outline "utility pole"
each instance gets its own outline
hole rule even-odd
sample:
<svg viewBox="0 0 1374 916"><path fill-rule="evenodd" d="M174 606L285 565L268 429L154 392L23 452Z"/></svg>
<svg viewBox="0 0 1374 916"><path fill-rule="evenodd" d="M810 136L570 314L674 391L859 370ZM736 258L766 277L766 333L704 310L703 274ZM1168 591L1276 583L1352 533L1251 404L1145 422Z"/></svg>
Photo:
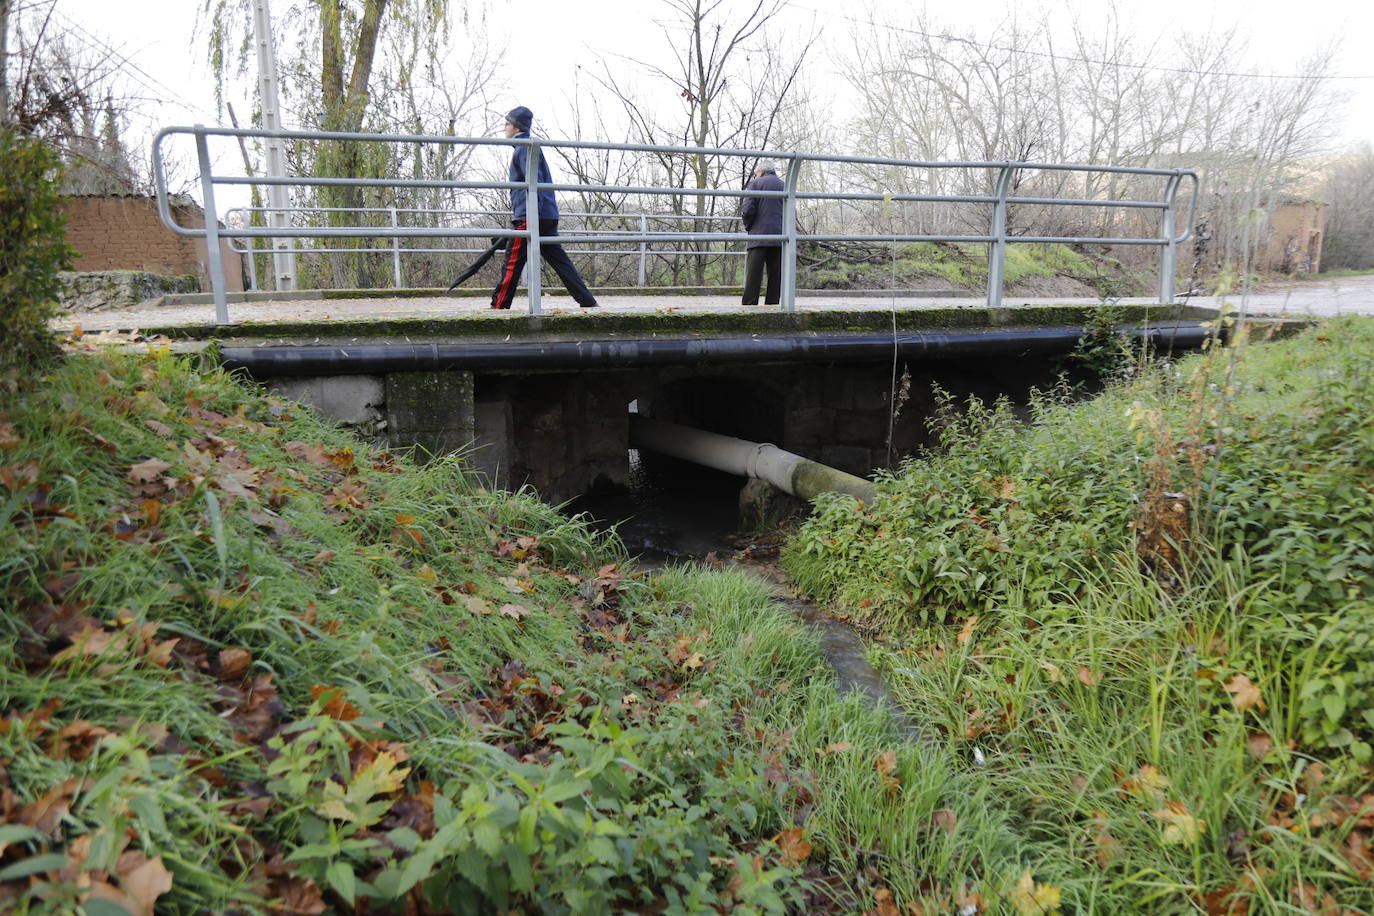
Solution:
<svg viewBox="0 0 1374 916"><path fill-rule="evenodd" d="M281 127L277 69L270 15L269 0L253 0L255 35L259 76L259 85L263 128L268 131L280 131ZM294 247L292 239L274 237L272 241L275 285L277 290L297 290L296 261L294 253L281 250ZM287 211L291 204L286 185L273 184L267 186L268 226L275 228L288 228L290 221ZM266 141L266 174L269 178L280 179L286 177L285 158L282 139L270 136Z"/></svg>
<svg viewBox="0 0 1374 916"><path fill-rule="evenodd" d="M7 127L10 123L10 108L8 74L8 41L11 0L0 0L0 127Z"/></svg>

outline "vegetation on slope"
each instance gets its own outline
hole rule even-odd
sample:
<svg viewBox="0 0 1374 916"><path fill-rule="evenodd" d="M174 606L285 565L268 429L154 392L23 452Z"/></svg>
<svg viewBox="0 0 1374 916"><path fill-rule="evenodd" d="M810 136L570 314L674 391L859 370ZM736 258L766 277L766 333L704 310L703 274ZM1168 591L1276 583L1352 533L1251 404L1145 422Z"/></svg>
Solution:
<svg viewBox="0 0 1374 916"><path fill-rule="evenodd" d="M881 629L884 647L874 653L902 706L927 720L958 771L978 774L979 796L951 800L951 828L936 857L987 865L1010 858L1032 864L1037 878L1062 891L1062 908L1078 912L1365 913L1374 909L1374 795L1371 791L1374 695L1374 324L1352 318L1288 341L1212 352L1163 367L1083 404L1042 397L1029 424L1018 421L1006 404L947 407L939 423L943 449L883 480L874 506L831 498L794 540L783 560L799 584ZM920 884L909 891L940 913L944 898Z"/></svg>
<svg viewBox="0 0 1374 916"><path fill-rule="evenodd" d="M1076 405L1045 398L1028 426L998 406L946 412L943 451L882 482L884 498L868 509L835 498L801 532L786 558L799 581L883 630L875 658L925 738L902 744L885 715L838 696L812 637L747 577L714 571L627 574L617 547L527 496L480 491L454 460L419 467L367 449L299 409L158 352L73 356L46 378L9 382L0 407L0 895L15 912L622 912L1117 913L1362 913L1374 908L1374 795L1369 787L1371 362L1374 328L1349 320L1297 341L1208 354Z"/></svg>
<svg viewBox="0 0 1374 916"><path fill-rule="evenodd" d="M803 288L846 290L850 289L925 288L933 286L978 292L986 288L988 273L986 245L921 242L891 246L845 243L804 247L799 255L800 283ZM1129 274L1120 262L1106 256L1085 252L1065 244L1012 244L1006 248L1005 283L1008 292L1015 292L1029 281L1060 279L1092 290L1105 297L1143 294L1149 284Z"/></svg>
<svg viewBox="0 0 1374 916"><path fill-rule="evenodd" d="M268 911L553 912L828 909L850 893L819 867L804 836L813 758L785 732L807 682L827 696L824 729L853 713L835 700L812 640L749 579L711 572L670 574L652 581L625 573L616 547L526 495L483 492L454 460L416 467L368 449L292 406L152 351L140 356L75 356L43 380L11 384L0 411L0 814L0 895L6 910L116 912Z"/></svg>

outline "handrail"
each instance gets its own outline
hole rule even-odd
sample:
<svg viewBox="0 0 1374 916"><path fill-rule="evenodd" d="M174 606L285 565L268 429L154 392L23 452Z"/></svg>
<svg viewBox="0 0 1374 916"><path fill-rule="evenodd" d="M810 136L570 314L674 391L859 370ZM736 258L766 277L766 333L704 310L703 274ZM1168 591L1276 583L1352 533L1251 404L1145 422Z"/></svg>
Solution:
<svg viewBox="0 0 1374 916"><path fill-rule="evenodd" d="M389 214L392 227L399 227L398 216L402 214L441 214L451 216L509 216L509 210L460 210L429 208L380 207L279 207L249 206L231 208L225 211L225 222L230 223L234 215L257 213L272 214L351 212ZM258 251L249 239L247 245L236 244L241 238L229 237L229 248L247 259L249 283L254 290L259 285L255 260L257 254L306 254L315 255L374 254L385 249L373 248L272 247L269 251ZM562 217L589 220L638 220L641 225L641 233L647 232L647 220L666 222L738 222L739 215L700 216L670 213L565 211ZM391 240L393 282L396 289L405 288L401 256L420 254L473 254L481 252L484 248L438 248L400 247L400 236L392 234ZM646 287L647 263L651 250L647 242L640 241L636 252L620 248L588 248L563 246L568 253L613 256L637 255L637 286ZM584 236L592 229L560 227L560 237L584 242ZM701 252L689 250L660 249L651 253L659 257L700 256ZM743 250L712 251L712 256L743 257L748 253ZM634 230L599 230L604 235L625 236ZM635 242L623 237L619 242Z"/></svg>
<svg viewBox="0 0 1374 916"><path fill-rule="evenodd" d="M1161 250L1159 294L1162 302L1172 302L1178 245L1190 238L1196 214L1199 183L1197 173L1189 169L1012 161L933 161L802 152L563 140L313 131L269 131L246 128L195 127L164 127L153 142L153 168L161 219L173 233L206 240L217 321L229 324L219 240L270 238L388 238L392 240L393 261L398 279L401 238L526 238L530 244L529 263L538 265L541 242L536 219L523 229L392 226L265 227L221 228L214 200L215 185L378 188L420 188L455 191L492 191L524 189L533 203L541 190L715 198L782 198L786 217L782 234L750 236L739 232L699 231L649 232L643 214L614 214L641 217L640 229L575 235L580 244L640 243L642 253L651 242L777 241L783 246L782 309L796 310L796 252L803 241L951 242L988 245L988 304L1001 303L1007 244L1028 242L1159 246ZM461 146L530 147L530 159L525 182L395 178L253 177L213 174L208 151L208 137ZM753 160L772 159L789 165L783 191L538 182L538 162L545 149L645 152L670 155L711 155ZM802 233L796 224L797 205L801 201L927 202L992 206L988 234L880 233ZM797 184L802 164L810 162L930 170L978 170L996 174L995 195L896 194L846 191L801 190ZM1159 210L1160 234L1146 237L1022 236L1008 234L1008 207L1031 205ZM1159 200L1012 196L1016 176L1029 172L1137 175L1164 179L1166 189ZM162 147L174 135L190 135L195 143L206 215L202 228L178 225L170 209ZM1177 222L1177 197L1184 178L1192 181L1189 209L1180 234ZM539 270L529 271L530 314L541 314ZM420 208L359 208L364 212L399 212L434 213L443 211ZM684 220L720 219L686 214Z"/></svg>

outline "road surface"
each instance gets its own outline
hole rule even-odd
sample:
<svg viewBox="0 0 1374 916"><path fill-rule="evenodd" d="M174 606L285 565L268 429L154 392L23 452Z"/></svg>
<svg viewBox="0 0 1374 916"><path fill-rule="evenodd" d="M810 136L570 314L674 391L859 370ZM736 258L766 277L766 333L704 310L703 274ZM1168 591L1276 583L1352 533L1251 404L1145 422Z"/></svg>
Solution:
<svg viewBox="0 0 1374 916"><path fill-rule="evenodd" d="M356 320L362 318L427 318L473 314L490 315L486 298L423 297L419 298L374 298L230 303L231 321L244 322ZM1331 316L1346 314L1374 314L1374 275L1307 281L1287 281L1270 285L1261 291L1225 298L1200 296L1187 299L1187 304L1216 309L1225 301L1251 315L1272 314ZM56 323L65 329L79 324L85 331L124 330L212 323L215 309L209 304L144 305L128 309L70 314ZM677 312L698 313L775 310L776 306L742 307L736 297L708 296L620 295L602 297L600 312ZM803 311L848 310L886 310L890 308L918 308L983 307L983 298L930 298L914 294L847 296L839 293L798 297L798 308ZM1005 306L1094 304L1097 299L1031 298L1006 295ZM545 296L544 313L577 313L581 312L567 296ZM507 314L515 318L527 314L527 302L521 296ZM1123 304L1147 304L1154 300L1147 298L1122 299Z"/></svg>

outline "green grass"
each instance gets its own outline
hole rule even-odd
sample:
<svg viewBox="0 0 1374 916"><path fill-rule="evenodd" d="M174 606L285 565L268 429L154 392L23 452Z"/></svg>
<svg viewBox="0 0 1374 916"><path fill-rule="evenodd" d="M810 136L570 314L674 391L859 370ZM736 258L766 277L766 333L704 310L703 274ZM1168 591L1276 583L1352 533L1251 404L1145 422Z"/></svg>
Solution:
<svg viewBox="0 0 1374 916"><path fill-rule="evenodd" d="M198 372L163 351L131 356L73 355L47 378L12 384L0 413L0 709L0 785L14 830L1 836L0 893L15 912L49 912L88 903L92 885L133 910L145 905L136 865L171 882L156 898L159 912L264 910L273 899L340 909L408 904L427 912L593 912L660 906L671 912L825 910L852 896L843 854L784 857L780 830L800 838L818 792L805 775L814 753L786 738L796 708L835 706L834 690L813 638L750 577L696 570L649 578L625 573L620 546L522 493L484 492L455 459L418 466L366 448L297 407L245 388L219 372Z"/></svg>
<svg viewBox="0 0 1374 916"><path fill-rule="evenodd" d="M1348 269L1342 270L1325 271L1318 273L1300 273L1295 275L1297 279L1312 280L1330 279L1337 278L1374 275L1374 269Z"/></svg>
<svg viewBox="0 0 1374 916"><path fill-rule="evenodd" d="M618 545L524 494L483 491L455 459L420 466L368 449L300 409L161 353L72 356L45 378L11 382L0 407L0 767L0 897L13 912L101 911L90 891L163 912L267 911L273 901L307 909L439 912L652 912L1219 913L1234 892L1251 913L1370 912L1370 768L1358 745L1369 740L1370 664L1371 325L1348 319L1284 343L1215 352L1148 375L1088 403L1043 397L1029 426L997 406L945 411L942 452L884 481L875 506L828 500L786 553L796 581L860 617L895 697L926 737L904 743L886 713L839 694L813 635L748 575L700 569L629 575ZM1161 528L1173 506L1184 492L1190 525Z"/></svg>
<svg viewBox="0 0 1374 916"><path fill-rule="evenodd" d="M824 289L883 287L910 283L936 278L957 289L980 290L988 283L986 245L920 242L901 245L893 260L880 263L863 263L834 259L809 272L802 280L803 285ZM1103 295L1122 296L1137 285L1114 259L1086 255L1067 245L1029 243L1007 245L1004 282L1009 289L1030 278L1070 277L1099 288Z"/></svg>
<svg viewBox="0 0 1374 916"><path fill-rule="evenodd" d="M799 584L866 619L881 646L873 654L901 705L939 731L951 779L970 775L982 791L971 805L950 794L960 828L942 841L941 858L983 862L984 873L1030 867L1036 880L1061 889L1065 912L1227 912L1223 897L1255 914L1316 911L1365 913L1374 909L1370 745L1374 732L1369 636L1374 617L1374 482L1374 382L1374 322L1346 319L1285 342L1217 350L1157 370L1085 404L1042 398L1029 425L1016 420L1007 406L948 405L942 417L943 449L884 481L871 508L836 497L803 528L783 558Z"/></svg>

